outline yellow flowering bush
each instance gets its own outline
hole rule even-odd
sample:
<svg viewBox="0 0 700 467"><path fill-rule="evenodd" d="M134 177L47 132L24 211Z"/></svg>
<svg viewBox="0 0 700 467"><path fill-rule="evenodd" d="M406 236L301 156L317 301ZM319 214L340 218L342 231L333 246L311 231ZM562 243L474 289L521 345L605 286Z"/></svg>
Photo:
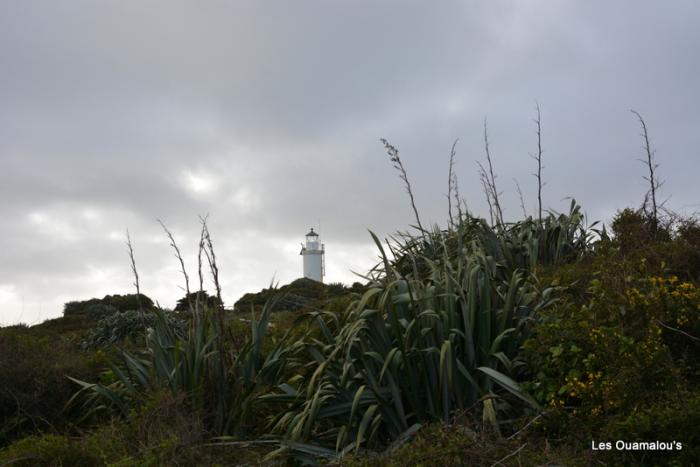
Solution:
<svg viewBox="0 0 700 467"><path fill-rule="evenodd" d="M636 284L625 291L629 309L644 317L644 321L657 328L663 342L670 350L673 357L689 376L696 377L700 375L694 364L700 357L700 294L700 288L691 282L679 280L676 276L662 277L658 275L638 280Z"/></svg>
<svg viewBox="0 0 700 467"><path fill-rule="evenodd" d="M690 282L681 281L675 276L668 277L652 277L639 280L637 287L631 287L625 291L630 308L644 311L649 319L658 321L660 325L669 331L673 331L672 327L686 332L695 331L700 321L700 289Z"/></svg>
<svg viewBox="0 0 700 467"><path fill-rule="evenodd" d="M676 277L643 276L624 280L625 287L620 291L620 284L595 279L590 282L586 303L565 302L543 313L532 338L525 343L525 354L535 375L528 388L539 401L552 409L565 410L573 415L593 420L609 415L628 411L665 390L673 388L682 378L685 368L678 361L690 362L691 348L697 353L698 345L690 336L697 332L700 321L700 291L694 284L680 280Z"/></svg>

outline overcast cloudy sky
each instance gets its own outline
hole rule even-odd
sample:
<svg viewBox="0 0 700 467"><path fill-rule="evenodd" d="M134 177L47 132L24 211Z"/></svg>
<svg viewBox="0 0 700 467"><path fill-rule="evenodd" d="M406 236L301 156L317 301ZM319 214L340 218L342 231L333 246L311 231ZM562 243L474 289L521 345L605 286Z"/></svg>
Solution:
<svg viewBox="0 0 700 467"><path fill-rule="evenodd" d="M61 1L5 0L0 3L0 323L35 322L60 315L64 301L133 291L123 232L130 229L144 292L169 307L182 295L177 264L155 219L160 217L175 234L194 271L200 214L210 213L210 226L219 259L226 303L232 304L241 294L267 286L273 276L285 283L302 275L299 243L310 226L319 226L327 249L327 281L353 282L352 270L363 272L377 257L366 229L385 235L412 223L411 207L378 139L384 136L399 148L424 219L445 223L447 164L451 142L458 137L457 169L461 191L474 212L486 214L474 160L483 158L482 121L488 116L492 152L508 217L520 212L513 179L518 178L531 213L536 202L531 153L536 147L533 119L536 99L542 108L546 207L565 210L570 195L582 203L591 220L609 220L617 209L641 203L645 190L639 129L630 107L645 115L665 183L661 194L672 208L689 213L698 209L700 156L700 3L693 1L452 1L448 2L376 1Z"/></svg>

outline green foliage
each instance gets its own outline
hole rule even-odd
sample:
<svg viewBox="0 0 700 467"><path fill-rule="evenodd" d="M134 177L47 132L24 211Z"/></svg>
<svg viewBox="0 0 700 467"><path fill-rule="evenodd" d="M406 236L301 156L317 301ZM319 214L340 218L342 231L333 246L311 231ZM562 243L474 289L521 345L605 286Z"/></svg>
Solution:
<svg viewBox="0 0 700 467"><path fill-rule="evenodd" d="M595 237L600 236L600 232L584 224L585 219L580 207L573 199L568 214L560 214L552 212L540 222L529 218L520 222L506 224L493 228L485 220L466 216L461 219L449 230L444 232L437 230L425 235L412 237L405 234L399 234L403 241L399 251L390 246L391 251L396 258L392 265L393 271L386 269L386 263L377 265L371 273L390 274L394 272L403 276L414 274L428 275L432 269L425 258L440 262L444 260L455 260L466 254L477 254L481 252L493 258L499 269L510 272L519 269L525 272L532 272L538 267L550 265L563 265L580 259L587 253L592 252Z"/></svg>
<svg viewBox="0 0 700 467"><path fill-rule="evenodd" d="M612 232L617 243L623 253L627 253L643 245L651 243L657 239L658 227L651 218L645 215L642 211L627 208L618 212L612 223ZM668 238L668 232L663 231L664 236Z"/></svg>
<svg viewBox="0 0 700 467"><path fill-rule="evenodd" d="M697 217L684 217L669 215L661 218L658 224L647 215L642 212L628 209L619 211L612 223L613 238L611 244L613 248L612 254L620 261L624 261L636 265L644 261L649 274L673 274L685 280L700 281L700 224Z"/></svg>
<svg viewBox="0 0 700 467"><path fill-rule="evenodd" d="M422 231L419 235L400 234L385 244L374 237L383 261L368 273L368 285L325 284L305 279L242 297L232 314L211 303L200 312L190 313L193 293L179 301L180 315L159 310L143 315L125 308L136 296L114 296L67 304L65 316L30 329L20 327L0 329L0 376L10 381L11 393L0 387L4 445L26 432L53 429L58 432L89 419L100 423L76 437L44 435L17 441L0 452L0 463L24 457L26 465L189 465L199 463L267 462L280 453L292 454L298 461L314 463L324 458L347 465L551 465L691 463L698 455L694 424L700 414L700 398L693 388L700 379L700 290L696 281L700 270L700 229L693 219L659 223L651 236L644 213L623 210L612 223L613 237L586 226L580 208L573 202L568 214L551 213L540 222L532 219L493 227L469 215L454 219L447 230ZM591 439L681 440L685 450L677 453L602 453L589 450ZM104 352L78 354L78 344L92 325L86 342L99 347L131 337L129 349L115 349L103 374ZM64 389L81 385L64 412L58 410L69 396ZM44 381L56 394L33 390L34 381ZM62 360L64 368L34 352L36 348ZM16 393L26 390L30 395L17 406ZM366 449L384 452L367 458ZM75 422L79 407L83 420Z"/></svg>
<svg viewBox="0 0 700 467"><path fill-rule="evenodd" d="M46 466L69 466L84 467L101 465L99 457L94 451L90 451L80 443L65 435L44 434L27 437L0 451L0 463L21 467Z"/></svg>
<svg viewBox="0 0 700 467"><path fill-rule="evenodd" d="M96 323L93 319L84 315L71 315L47 320L37 325L32 326L30 332L38 336L53 336L74 341L78 341L87 330Z"/></svg>
<svg viewBox="0 0 700 467"><path fill-rule="evenodd" d="M689 218L685 219L681 219L677 226L674 247L671 253L672 261L675 271L679 276L696 281L700 281L700 221L696 218Z"/></svg>
<svg viewBox="0 0 700 467"><path fill-rule="evenodd" d="M306 278L301 278L279 288L273 287L264 289L257 293L250 293L246 294L234 304L234 309L239 312L248 313L252 308L259 309L267 302L280 294L284 297L278 306L283 309L292 311L323 307L325 302L354 293L361 293L365 291L365 287L358 283L354 283L352 287L348 288L341 283L326 284Z"/></svg>
<svg viewBox="0 0 700 467"><path fill-rule="evenodd" d="M676 253L687 247L688 239L677 233L655 239L635 230L644 219L635 211L625 210L616 219L613 226L614 239L599 248L595 256L586 261L545 272L542 277L568 285L560 303L542 313L531 338L525 343L526 357L533 372L533 380L527 386L538 400L550 408L543 427L549 435L599 436L611 427L615 420L632 419L640 411L652 410L658 400L676 400L676 394L696 383L700 375L700 367L697 363L700 352L700 291L695 283L670 273L679 270ZM669 427L668 436L684 434Z"/></svg>
<svg viewBox="0 0 700 467"><path fill-rule="evenodd" d="M188 329L183 332L169 320L164 312L157 311L154 326L147 334L145 350L134 353L123 350L119 352L120 363L110 363L113 380L110 384L88 383L71 377L82 389L74 395L72 402L83 398L83 406L89 414L107 407L128 418L131 409L138 406L148 393L155 390L166 389L174 394L185 393L189 405L196 411L205 415L209 428L218 434L222 434L243 429L248 421L253 400L258 395L258 391L270 381L276 381L284 366L283 355L288 351L279 344L266 355L262 356L262 343L267 331L270 313L276 302L271 300L264 308L259 321L252 315L251 336L239 350L232 352L224 346L223 339L224 334L217 312L209 311L193 317Z"/></svg>
<svg viewBox="0 0 700 467"><path fill-rule="evenodd" d="M88 331L86 338L82 343L83 348L89 348L108 347L122 341L127 338L133 339L143 335L148 328L155 326L158 320L158 314L150 312L146 314L136 310L130 310L123 312L119 312L108 315L98 321L96 325ZM182 333L186 327L186 323L177 317L174 313L162 312L164 319L168 320L168 325L173 328Z"/></svg>
<svg viewBox="0 0 700 467"><path fill-rule="evenodd" d="M149 394L140 407L131 411L129 420L114 419L79 437L47 434L28 437L0 451L0 465L10 462L19 466L104 466L147 466L238 465L242 463L258 464L266 452L232 450L207 446L209 435L204 426L201 415L188 408L185 395L161 391Z"/></svg>
<svg viewBox="0 0 700 467"><path fill-rule="evenodd" d="M547 314L542 323L536 329L534 337L525 344L527 360L536 373L534 382L528 386L536 398L551 409L569 410L578 420L584 419L592 427L599 426L605 416L630 410L639 403L654 397L661 391L670 390L678 384L678 376L674 371L667 349L661 343L658 327L650 327L633 335L622 331L616 323L595 322L593 316L594 311L572 307L561 307ZM559 429L565 431L570 427L562 424Z"/></svg>
<svg viewBox="0 0 700 467"><path fill-rule="evenodd" d="M113 295L107 295L101 299L94 298L89 300L81 301L74 301L66 303L64 307L64 317L75 315L85 315L95 320L98 320L116 310L122 312L141 309L147 311L155 309L154 304L150 298L143 294L138 295L134 294L130 294L122 295L117 294Z"/></svg>
<svg viewBox="0 0 700 467"><path fill-rule="evenodd" d="M478 427L472 426L462 420L456 420L451 424L435 423L425 426L404 444L392 445L378 456L357 455L344 458L342 463L343 467L445 467L511 465L533 466L544 465L589 466L593 460L590 450L584 448L578 451L566 446L554 446L541 439L507 439L479 431Z"/></svg>
<svg viewBox="0 0 700 467"><path fill-rule="evenodd" d="M211 309L215 309L223 305L217 296L211 296L204 290L201 291L192 292L177 301L174 311L188 311L195 310L195 306L198 302L200 307L205 307Z"/></svg>
<svg viewBox="0 0 700 467"><path fill-rule="evenodd" d="M342 320L336 315L320 313L311 314L322 333L305 348L312 360L304 367L310 371L294 385L285 383L279 386L279 394L262 397L264 401L290 404L289 409L277 418L274 428L293 442L313 442L345 452L394 440L423 423L435 420L448 420L453 411L479 405L486 428L498 432L502 427L498 420L523 414L523 407L536 408L537 404L515 382L524 370L519 348L529 333L529 324L535 314L552 303L554 288L539 289L526 271L539 262L557 263L575 260L589 247L589 233L583 229L578 206L573 205L569 216L551 216L540 226L530 221L494 231L482 221L467 218L446 232L437 231L418 237L407 237L388 245L394 256L391 261L375 236L384 261L374 271L375 283L361 298L352 304Z"/></svg>
<svg viewBox="0 0 700 467"><path fill-rule="evenodd" d="M700 418L700 392L695 388L691 393L683 390L668 392L650 403L639 407L625 416L614 418L604 429L603 436L611 440L675 441L682 443L682 451L615 451L606 456L609 463L632 465L694 465L700 457L700 432L697 428L697 422Z"/></svg>
<svg viewBox="0 0 700 467"><path fill-rule="evenodd" d="M17 437L30 431L62 428L71 422L70 414L62 412L65 402L74 391L74 387L66 378L67 373L82 378L96 377L98 370L104 363L104 354L100 352L84 354L80 351L77 343L63 336L50 332L44 327L13 326L0 329L0 421L0 446Z"/></svg>

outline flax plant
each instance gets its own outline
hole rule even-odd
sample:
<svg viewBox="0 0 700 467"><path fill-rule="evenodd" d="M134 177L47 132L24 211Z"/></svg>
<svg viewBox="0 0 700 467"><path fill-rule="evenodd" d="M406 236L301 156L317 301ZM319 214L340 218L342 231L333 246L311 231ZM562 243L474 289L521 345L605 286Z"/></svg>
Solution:
<svg viewBox="0 0 700 467"><path fill-rule="evenodd" d="M477 408L486 428L498 432L507 419L539 408L517 383L526 370L519 351L539 310L556 301L556 287L541 288L531 274L534 265L573 261L590 248L591 239L578 206L574 202L568 215L549 214L542 225L532 219L492 229L484 220L466 217L446 231L434 230L427 236L413 237L403 233L385 245L372 233L382 261L374 270L372 287L348 308L341 324L318 314L314 317L321 331L318 338L305 344L309 362L293 384L285 382L274 393L260 397L263 402L288 405L273 421L272 430L287 440L282 449L313 451L326 448L340 455L365 447L381 446L406 435L428 421L449 419L454 412Z"/></svg>

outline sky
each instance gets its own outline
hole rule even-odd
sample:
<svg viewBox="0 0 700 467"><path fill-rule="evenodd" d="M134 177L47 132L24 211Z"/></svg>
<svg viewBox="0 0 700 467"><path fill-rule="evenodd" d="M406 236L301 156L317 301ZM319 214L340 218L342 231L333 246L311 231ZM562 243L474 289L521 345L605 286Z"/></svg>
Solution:
<svg viewBox="0 0 700 467"><path fill-rule="evenodd" d="M415 223L407 195L378 138L386 138L399 149L423 222L445 225L449 153L456 138L456 169L460 190L472 212L485 216L488 210L479 181L476 161L484 158L483 123L488 120L490 146L506 219L522 216L515 181L521 186L528 213L535 214L537 189L531 155L536 150L535 105L541 105L545 208L564 211L574 196L592 221L609 222L617 209L640 206L646 190L639 123L629 109L638 110L646 120L663 184L659 195L673 209L687 214L699 210L700 128L700 3L693 1L391 1L241 1L5 0L0 3L0 324L35 323L61 315L64 302L134 292L124 233L129 228L143 292L169 308L183 295L179 265L156 218L169 226L185 256L190 275L195 275L200 215L207 215L220 269L224 301L230 306L244 293L266 288L274 278L282 285L303 275L299 244L312 225L326 244L327 282L352 283L378 260L368 229L384 237Z"/></svg>

